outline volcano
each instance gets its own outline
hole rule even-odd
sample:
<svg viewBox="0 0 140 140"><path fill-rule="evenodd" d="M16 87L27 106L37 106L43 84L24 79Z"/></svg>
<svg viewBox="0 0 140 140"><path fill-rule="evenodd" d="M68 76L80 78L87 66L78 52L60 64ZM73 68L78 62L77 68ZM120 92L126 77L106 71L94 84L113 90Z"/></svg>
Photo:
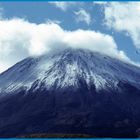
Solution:
<svg viewBox="0 0 140 140"><path fill-rule="evenodd" d="M96 52L92 52L88 50L67 48L63 50L48 53L41 56L31 57L27 58L16 64L0 75L0 137L16 137L24 135L45 133L50 134L58 133L59 134L81 134L90 135L98 137L136 137L139 135L140 121L140 68L138 67L108 56Z"/></svg>

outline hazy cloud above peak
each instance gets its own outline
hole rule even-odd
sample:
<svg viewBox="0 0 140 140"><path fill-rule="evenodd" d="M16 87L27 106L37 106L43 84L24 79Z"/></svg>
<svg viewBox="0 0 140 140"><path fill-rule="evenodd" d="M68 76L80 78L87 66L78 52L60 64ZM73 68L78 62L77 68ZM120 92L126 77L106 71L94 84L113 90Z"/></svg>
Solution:
<svg viewBox="0 0 140 140"><path fill-rule="evenodd" d="M114 30L123 32L127 35L130 36L134 44L137 48L140 48L140 15L140 2L109 2L107 3L102 3L102 6L104 7L104 13L105 23L110 29L114 29ZM101 4L101 3L97 3L97 4Z"/></svg>
<svg viewBox="0 0 140 140"><path fill-rule="evenodd" d="M80 11L76 11L74 12L76 16L75 17L76 21L79 22L85 22L88 26L92 21L90 13L89 14L86 10L82 9L78 10Z"/></svg>
<svg viewBox="0 0 140 140"><path fill-rule="evenodd" d="M63 11L65 11L70 8L70 7L75 6L78 4L78 2L66 2L60 1L62 2L48 2L52 5L53 5ZM79 3L80 4L80 1Z"/></svg>
<svg viewBox="0 0 140 140"><path fill-rule="evenodd" d="M6 69L10 66L23 59L24 58L29 56L40 55L44 53L48 52L53 49L58 49L62 47L64 48L68 46L68 47L77 48L90 49L90 50L106 54L117 58L126 61L130 61L123 51L119 51L115 42L113 38L109 35L104 34L99 32L96 32L92 30L81 30L83 29L71 31L65 30L57 24L52 22L39 24L34 23L30 23L30 22L23 19L14 19L6 20L2 19L4 20L0 20L0 32L1 30L0 37L0 71L2 71ZM8 64L6 65L3 64Z"/></svg>

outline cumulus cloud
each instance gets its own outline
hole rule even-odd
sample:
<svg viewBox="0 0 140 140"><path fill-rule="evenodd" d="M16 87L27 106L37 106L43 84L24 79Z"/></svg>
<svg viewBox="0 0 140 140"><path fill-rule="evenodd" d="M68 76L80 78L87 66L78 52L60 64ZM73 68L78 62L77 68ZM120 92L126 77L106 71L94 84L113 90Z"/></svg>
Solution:
<svg viewBox="0 0 140 140"><path fill-rule="evenodd" d="M76 16L75 18L77 22L85 22L88 26L91 22L91 18L90 13L89 13L83 9L79 9L81 10L74 12Z"/></svg>
<svg viewBox="0 0 140 140"><path fill-rule="evenodd" d="M43 23L41 24L31 23L23 19L2 19L4 20L0 20L0 72L4 71L5 70L17 62L29 56L41 55L42 54L48 52L52 50L56 50L63 47L63 48L68 47L77 48L90 49L90 50L106 54L113 57L120 59L124 61L131 62L131 61L126 55L123 51L118 50L117 46L113 38L109 35L104 34L99 32L96 32L92 30L81 30L69 31L65 30L58 25L58 24L50 22Z"/></svg>
<svg viewBox="0 0 140 140"><path fill-rule="evenodd" d="M80 3L76 2L48 2L51 4L63 11L65 11L69 8L73 6L76 6L78 3L78 5L82 3L78 2Z"/></svg>
<svg viewBox="0 0 140 140"><path fill-rule="evenodd" d="M125 34L130 36L134 44L137 48L140 48L140 23L140 2L109 2L104 5L103 4L104 8L105 24L110 28L115 29L117 31L121 31L125 33Z"/></svg>

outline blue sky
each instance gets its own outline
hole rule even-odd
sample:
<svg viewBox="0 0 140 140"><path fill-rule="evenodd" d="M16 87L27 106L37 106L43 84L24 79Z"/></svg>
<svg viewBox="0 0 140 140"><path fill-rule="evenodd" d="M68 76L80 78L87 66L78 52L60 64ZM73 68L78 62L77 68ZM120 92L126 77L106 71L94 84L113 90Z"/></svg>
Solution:
<svg viewBox="0 0 140 140"><path fill-rule="evenodd" d="M81 2L57 2L59 3L51 2L0 2L1 14L1 20L4 21L4 20L9 21L13 19L23 19L30 23L34 23L37 25L47 22L52 22L59 25L63 30L70 31L74 31L80 29L86 31L88 30L107 35L111 36L114 40L117 46L117 50L122 50L126 55L130 59L135 62L140 62L140 54L136 52L140 48L139 41L140 26L135 22L138 22L140 13L139 11L140 3L126 3L128 4L114 2L110 3L106 3ZM18 56L17 55L18 59L12 58L14 60L11 62L7 62L7 66L4 67L1 71L5 70L7 68L26 56L27 55L23 55L23 57ZM122 10L122 15L118 11ZM128 24L127 20L128 21L132 24ZM127 19L123 18L127 16ZM1 51L2 53L2 49L0 47ZM5 57L3 55L3 60ZM131 13L131 11L135 11ZM134 27L130 26L133 25ZM133 9L139 9L138 10ZM88 49L88 44L87 47Z"/></svg>

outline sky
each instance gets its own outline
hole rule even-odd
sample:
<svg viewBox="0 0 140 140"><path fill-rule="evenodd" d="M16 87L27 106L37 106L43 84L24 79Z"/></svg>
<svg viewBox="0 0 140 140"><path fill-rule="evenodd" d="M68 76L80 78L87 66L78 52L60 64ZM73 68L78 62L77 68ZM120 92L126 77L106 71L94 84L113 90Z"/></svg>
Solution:
<svg viewBox="0 0 140 140"><path fill-rule="evenodd" d="M140 2L0 2L0 73L4 71L16 63L27 57L32 56L41 55L45 53L51 52L51 50L55 50L68 47L86 49L93 51L102 53L121 60L125 62L134 64L135 65L140 65Z"/></svg>

